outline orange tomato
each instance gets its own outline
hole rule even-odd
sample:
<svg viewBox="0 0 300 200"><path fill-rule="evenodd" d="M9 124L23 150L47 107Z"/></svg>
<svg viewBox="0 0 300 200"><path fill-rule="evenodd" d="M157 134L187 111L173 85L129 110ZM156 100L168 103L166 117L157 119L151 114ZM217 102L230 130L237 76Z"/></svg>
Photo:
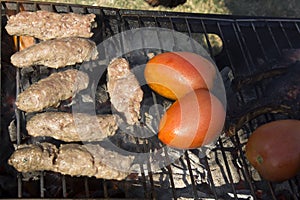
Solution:
<svg viewBox="0 0 300 200"><path fill-rule="evenodd" d="M283 181L293 177L300 171L300 120L278 120L263 125L257 128L250 136L246 146L246 157L252 165L259 173L264 179L271 181Z"/></svg>
<svg viewBox="0 0 300 200"><path fill-rule="evenodd" d="M183 96L189 92L196 89L201 88L212 88L216 74L216 69L214 65L208 60L201 56L194 53L188 52L167 52L165 53L159 54L150 59L146 65L145 69L144 74L146 81L150 88L162 96L170 99L175 100Z"/></svg>
<svg viewBox="0 0 300 200"><path fill-rule="evenodd" d="M205 89L197 89L176 100L166 112L160 121L158 137L163 143L169 146L181 149L188 149L197 148L210 143L217 139L221 132L225 121L225 112L224 107L218 98Z"/></svg>

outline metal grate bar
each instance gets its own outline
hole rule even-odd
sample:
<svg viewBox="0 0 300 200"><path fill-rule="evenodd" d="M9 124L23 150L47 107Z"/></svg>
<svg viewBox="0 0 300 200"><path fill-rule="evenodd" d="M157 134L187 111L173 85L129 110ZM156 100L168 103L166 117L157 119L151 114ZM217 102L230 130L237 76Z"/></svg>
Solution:
<svg viewBox="0 0 300 200"><path fill-rule="evenodd" d="M290 188L292 192L293 199L297 200L299 196L299 191L294 188L296 187L293 187L293 185L292 180L289 180L287 181Z"/></svg>
<svg viewBox="0 0 300 200"><path fill-rule="evenodd" d="M45 195L44 194L45 189L44 188L44 172L42 172L44 171L40 172L40 197L43 198L44 198Z"/></svg>
<svg viewBox="0 0 300 200"><path fill-rule="evenodd" d="M103 190L104 198L109 198L108 190L107 185L107 184L106 180L103 180Z"/></svg>
<svg viewBox="0 0 300 200"><path fill-rule="evenodd" d="M271 195L274 200L277 200L277 198L274 192L274 189L271 182L267 181L267 182Z"/></svg>
<svg viewBox="0 0 300 200"><path fill-rule="evenodd" d="M234 70L236 68L233 63L231 54L228 52L230 52L225 41L225 38L219 22L217 22L217 27L220 34L220 36L223 42L223 49L225 50L225 54L227 55L231 69ZM235 27L232 24L233 28Z"/></svg>
<svg viewBox="0 0 300 200"><path fill-rule="evenodd" d="M146 164L148 172L148 176L149 178L151 190L150 189L150 194L147 193L146 197L148 198L152 198L156 197L156 195L154 187L154 183L153 179L151 166L150 162L150 158L149 156ZM144 27L146 27L145 26L143 22L139 16L137 17L138 21L138 24L139 28ZM141 39L142 44L141 46L143 50L145 55L146 55L145 49L145 42L143 38L144 38L142 34L143 34L141 31L142 41ZM143 143L143 147L146 152L147 148L148 150L146 140L144 140ZM154 105L156 105L156 95L153 93L152 92L153 97ZM147 191L147 189L145 186L145 191ZM155 111L158 113L158 110Z"/></svg>
<svg viewBox="0 0 300 200"><path fill-rule="evenodd" d="M159 31L155 32L157 33L159 45L161 47L163 47L161 39L162 38ZM155 24L157 27L161 27L159 23L158 24L158 20L157 17L154 17ZM152 96L155 95L152 91ZM164 50L161 50L161 54L162 52Z"/></svg>
<svg viewBox="0 0 300 200"><path fill-rule="evenodd" d="M257 31L253 22L251 22L251 26L254 32L260 48L263 54L263 56L265 60L268 60L266 54L266 53L261 40Z"/></svg>
<svg viewBox="0 0 300 200"><path fill-rule="evenodd" d="M236 22L235 24L237 28L237 32L239 37L238 37L240 42L238 43L241 43L241 50L243 53L245 60L250 61L248 62L247 63L248 70L251 74L252 69L251 67L255 66L250 52L248 48L248 46L243 33L241 29L239 24ZM251 66L249 65L250 63L251 65Z"/></svg>
<svg viewBox="0 0 300 200"><path fill-rule="evenodd" d="M169 173L169 177L171 185L172 190L172 194L174 199L175 200L177 199L176 190L174 181L173 176L172 170L170 165L166 166L166 167Z"/></svg>
<svg viewBox="0 0 300 200"><path fill-rule="evenodd" d="M18 172L17 177L17 192L18 194L17 193L18 198L22 198L22 174Z"/></svg>
<svg viewBox="0 0 300 200"><path fill-rule="evenodd" d="M249 69L250 64L249 63L245 52L243 48L243 45L239 36L239 35L238 31L236 27L238 26L235 24L237 26L232 25L233 29L239 45L240 49L240 50L242 53L244 59L243 60L245 61L247 69L248 69L248 72L252 71Z"/></svg>
<svg viewBox="0 0 300 200"><path fill-rule="evenodd" d="M289 47L292 48L293 46L291 42L288 37L284 27L283 26L282 22L279 21L279 24L282 31L284 35Z"/></svg>
<svg viewBox="0 0 300 200"><path fill-rule="evenodd" d="M275 46L279 56L281 55L281 51L277 42L274 35L268 22L266 22L267 24L267 28L269 32L273 42Z"/></svg>
<svg viewBox="0 0 300 200"><path fill-rule="evenodd" d="M185 150L185 157L187 162L188 170L190 175L192 186L193 191L195 199L198 199L199 197L197 191L196 185L193 173L191 166L190 160L188 154L187 150L186 152Z"/></svg>
<svg viewBox="0 0 300 200"><path fill-rule="evenodd" d="M144 195L146 199L150 198L150 195L148 194L147 179L145 173L144 166L141 164L139 164L141 172L142 180L141 180L144 190ZM140 143L138 138L135 138L135 141L138 146Z"/></svg>
<svg viewBox="0 0 300 200"><path fill-rule="evenodd" d="M300 34L300 29L297 22L294 22L296 28L299 34Z"/></svg>
<svg viewBox="0 0 300 200"><path fill-rule="evenodd" d="M213 51L212 46L210 42L206 28L202 19L201 20L201 24L204 31L204 35L206 40L206 42L208 46L209 52L213 59Z"/></svg>
<svg viewBox="0 0 300 200"><path fill-rule="evenodd" d="M175 39L177 37L174 36L175 26L174 28L174 23L171 17L168 17L169 22L170 22L172 33L172 37L174 40L175 48L177 48L176 44L177 46L177 43ZM175 52L177 49L174 49Z"/></svg>
<svg viewBox="0 0 300 200"><path fill-rule="evenodd" d="M156 199L157 199L157 196L154 185L153 176L152 170L150 162L147 162L148 174L150 182L151 190L151 198Z"/></svg>
<svg viewBox="0 0 300 200"><path fill-rule="evenodd" d="M185 18L185 22L188 32L189 37L192 38L191 27L190 28L190 23L189 23L187 18ZM197 49L195 47L194 40L192 40L191 45L193 50Z"/></svg>
<svg viewBox="0 0 300 200"><path fill-rule="evenodd" d="M173 197L175 200L177 199L176 190L175 184L174 182L173 173L170 165L166 166L166 167L169 174L169 178L171 185ZM167 152L167 148L165 146L164 148L164 154L165 152L167 162L169 163L170 160L169 156Z"/></svg>
<svg viewBox="0 0 300 200"><path fill-rule="evenodd" d="M208 174L207 172L208 179L210 186L211 189L213 193L214 197L215 200L218 200L219 199L217 193L216 189L212 175L208 161L208 159L206 155L205 157L200 160L200 161L205 167L205 169L207 169Z"/></svg>
<svg viewBox="0 0 300 200"><path fill-rule="evenodd" d="M241 142L240 144L240 139L237 133L235 136L235 142L233 143L237 144L237 148L240 154L240 156L238 156L238 159L241 160L242 164L242 171L244 178L247 182L247 183L250 188L251 193L255 200L256 198L257 200L255 192L255 187L252 182L250 177L250 173L248 167L248 165L246 161L244 155L243 157L244 151L243 153Z"/></svg>
<svg viewBox="0 0 300 200"><path fill-rule="evenodd" d="M85 195L88 199L90 195L89 193L89 190L88 177L84 177L84 181Z"/></svg>
<svg viewBox="0 0 300 200"><path fill-rule="evenodd" d="M123 29L124 26L125 28L124 24L124 20L120 13L121 12L117 12L117 21L119 22L117 26L118 26L118 33L120 33L126 30ZM123 43L124 45L124 41L121 34L120 36L120 40L121 50L123 54L125 51L124 47Z"/></svg>
<svg viewBox="0 0 300 200"><path fill-rule="evenodd" d="M21 141L21 114L19 109L15 107L16 128L17 136L17 145L20 145ZM18 194L18 198L20 198L23 196L22 193L22 173L19 173L18 171L17 180ZM16 72L16 95L17 97L20 92L20 69L17 69ZM16 11L19 12L20 10L20 6L19 2L15 5L17 6ZM19 46L19 37L17 37L17 51L20 47Z"/></svg>
<svg viewBox="0 0 300 200"><path fill-rule="evenodd" d="M67 196L67 191L66 182L66 178L64 174L62 177L62 193L64 194L62 194L65 199Z"/></svg>
<svg viewBox="0 0 300 200"><path fill-rule="evenodd" d="M239 198L237 196L237 192L234 186L234 183L231 171L228 163L226 154L225 153L222 149L224 149L223 144L220 138L218 141L218 143L222 151L221 152L224 162L227 173L227 175L229 179L230 183L234 196L234 198L238 199L236 198Z"/></svg>

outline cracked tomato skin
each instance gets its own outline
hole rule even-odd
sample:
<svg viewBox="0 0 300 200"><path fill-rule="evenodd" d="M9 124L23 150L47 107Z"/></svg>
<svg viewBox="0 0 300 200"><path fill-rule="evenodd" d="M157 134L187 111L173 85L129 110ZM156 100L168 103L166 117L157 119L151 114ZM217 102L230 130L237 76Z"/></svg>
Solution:
<svg viewBox="0 0 300 200"><path fill-rule="evenodd" d="M269 181L278 182L284 181L293 177L300 171L300 121L287 119L288 120L279 120L267 123L257 128L250 136L246 146L246 157L254 168L255 168L264 179Z"/></svg>
<svg viewBox="0 0 300 200"><path fill-rule="evenodd" d="M155 56L147 62L144 73L145 79L150 88L162 96L172 100L176 100L191 91L200 88L204 88L209 89L213 87L214 80L216 75L216 67L210 61L203 57L197 54L189 52L165 52Z"/></svg>
<svg viewBox="0 0 300 200"><path fill-rule="evenodd" d="M225 112L223 104L219 100L218 98L205 89L197 89L176 100L166 112L160 120L158 137L160 141L169 146L179 149L194 149L213 142L218 138L222 131L225 119Z"/></svg>

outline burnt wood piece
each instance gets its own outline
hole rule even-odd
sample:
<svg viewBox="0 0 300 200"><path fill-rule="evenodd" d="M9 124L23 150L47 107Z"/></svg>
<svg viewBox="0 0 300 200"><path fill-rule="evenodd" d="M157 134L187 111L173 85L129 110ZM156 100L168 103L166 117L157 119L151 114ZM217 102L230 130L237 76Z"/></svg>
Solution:
<svg viewBox="0 0 300 200"><path fill-rule="evenodd" d="M263 92L261 92L265 95L261 98L251 101L241 108L228 113L231 119L227 128L227 130L230 135L235 133L235 131L240 129L244 125L251 120L261 115L269 113L281 113L286 115L292 118L300 118L300 62L298 61L284 68L284 69L282 74L272 77L270 81L266 86ZM264 81L264 79L260 80L258 81ZM275 71L279 71L276 68Z"/></svg>
<svg viewBox="0 0 300 200"><path fill-rule="evenodd" d="M246 87L252 85L265 79L271 78L286 73L288 70L288 66L298 61L300 61L300 49L284 49L282 52L282 56L277 60L274 61L270 63L264 63L261 67L262 69L267 68L269 68L269 65L272 65L272 69L265 71L261 73L257 73L249 76L242 77L238 77L233 80L232 88L235 92L238 91L244 87Z"/></svg>

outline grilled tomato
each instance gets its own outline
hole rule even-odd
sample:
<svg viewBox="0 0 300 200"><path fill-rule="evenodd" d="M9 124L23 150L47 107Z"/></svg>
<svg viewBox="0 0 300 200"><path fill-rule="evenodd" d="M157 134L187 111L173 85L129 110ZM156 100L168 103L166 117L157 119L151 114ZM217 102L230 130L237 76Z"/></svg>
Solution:
<svg viewBox="0 0 300 200"><path fill-rule="evenodd" d="M222 131L225 119L225 112L223 104L219 100L218 98L205 89L197 89L180 98L173 103L160 120L158 138L165 144L172 147L180 149L190 149L197 148L215 141Z"/></svg>
<svg viewBox="0 0 300 200"><path fill-rule="evenodd" d="M189 92L196 89L200 88L204 88L208 89L212 88L216 74L216 69L214 65L210 61L203 57L194 53L188 52L165 52L167 53L162 53L155 56L147 62L144 73L145 79L150 88L162 96L170 99L175 100L183 96Z"/></svg>
<svg viewBox="0 0 300 200"><path fill-rule="evenodd" d="M257 128L250 136L246 146L246 157L253 166L265 180L279 182L289 179L296 175L300 170L300 121L287 119L288 120L279 120L267 123Z"/></svg>

